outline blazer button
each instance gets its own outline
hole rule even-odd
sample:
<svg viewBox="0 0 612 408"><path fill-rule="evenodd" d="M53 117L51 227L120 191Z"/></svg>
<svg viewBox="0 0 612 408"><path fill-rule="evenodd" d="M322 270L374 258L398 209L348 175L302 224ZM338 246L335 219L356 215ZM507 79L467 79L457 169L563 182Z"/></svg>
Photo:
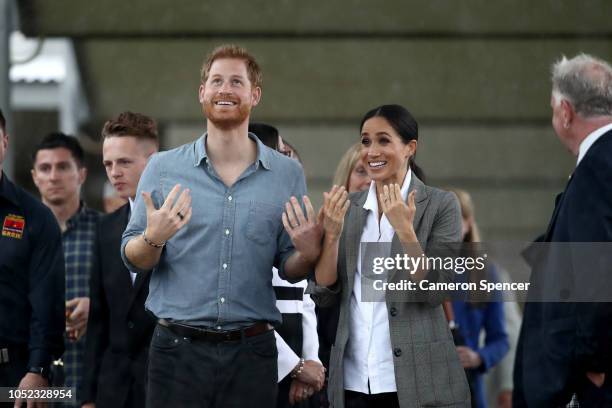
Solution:
<svg viewBox="0 0 612 408"><path fill-rule="evenodd" d="M393 352L396 357L400 357L402 354L402 350L399 348L395 348Z"/></svg>
<svg viewBox="0 0 612 408"><path fill-rule="evenodd" d="M135 325L134 324L132 321L128 321L127 325L129 329L133 329Z"/></svg>
<svg viewBox="0 0 612 408"><path fill-rule="evenodd" d="M397 316L398 312L396 308L395 307L391 307L389 311L391 316Z"/></svg>

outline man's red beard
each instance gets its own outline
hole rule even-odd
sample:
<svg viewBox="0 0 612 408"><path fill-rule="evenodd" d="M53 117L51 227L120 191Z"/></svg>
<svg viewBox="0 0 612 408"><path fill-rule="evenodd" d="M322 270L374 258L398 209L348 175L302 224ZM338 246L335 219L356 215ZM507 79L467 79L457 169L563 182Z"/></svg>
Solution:
<svg viewBox="0 0 612 408"><path fill-rule="evenodd" d="M214 99L205 101L202 105L202 109L204 114L217 128L225 130L236 128L247 120L250 114L251 109L249 105L241 103L240 99L236 98L212 98ZM219 100L230 100L237 104L228 112L218 112L216 109L215 103Z"/></svg>

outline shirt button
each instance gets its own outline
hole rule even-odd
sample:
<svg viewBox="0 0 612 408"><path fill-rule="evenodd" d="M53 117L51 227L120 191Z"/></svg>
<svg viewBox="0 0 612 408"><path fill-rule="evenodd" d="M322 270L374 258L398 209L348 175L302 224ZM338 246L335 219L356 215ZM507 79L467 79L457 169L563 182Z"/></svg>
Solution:
<svg viewBox="0 0 612 408"><path fill-rule="evenodd" d="M223 297L221 297L220 300L221 303L224 303L225 302L225 298Z"/></svg>
<svg viewBox="0 0 612 408"><path fill-rule="evenodd" d="M225 230L225 235L229 235L230 234L230 230L228 229Z"/></svg>
<svg viewBox="0 0 612 408"><path fill-rule="evenodd" d="M226 269L227 268L227 264L225 263L222 265L223 269Z"/></svg>
<svg viewBox="0 0 612 408"><path fill-rule="evenodd" d="M223 328L220 326L216 326L217 331L218 330L221 330Z"/></svg>
<svg viewBox="0 0 612 408"><path fill-rule="evenodd" d="M133 329L135 325L134 324L132 321L128 321L127 325L129 329Z"/></svg>
<svg viewBox="0 0 612 408"><path fill-rule="evenodd" d="M229 197L228 195L228 200L231 201L233 200L231 199L233 199L231 195Z"/></svg>

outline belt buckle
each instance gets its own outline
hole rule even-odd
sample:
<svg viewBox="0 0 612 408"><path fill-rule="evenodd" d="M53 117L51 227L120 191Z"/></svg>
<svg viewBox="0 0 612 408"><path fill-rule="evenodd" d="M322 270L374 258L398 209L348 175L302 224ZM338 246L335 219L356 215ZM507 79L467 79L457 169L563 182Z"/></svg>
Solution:
<svg viewBox="0 0 612 408"><path fill-rule="evenodd" d="M213 328L214 329L206 330L203 331L209 335L211 339L219 341L220 338L224 341L231 341L232 339L232 334L233 330L218 330Z"/></svg>
<svg viewBox="0 0 612 408"><path fill-rule="evenodd" d="M211 340L215 340L215 337L224 334L224 331L219 331L212 329L201 327L199 327L195 326L194 328L198 333L199 337L203 339Z"/></svg>
<svg viewBox="0 0 612 408"><path fill-rule="evenodd" d="M211 329L213 330L209 330L205 331L210 335L210 337L214 339L218 339L220 338L225 340L226 341L232 340L231 336L232 336L231 332L233 331L229 330L221 330Z"/></svg>

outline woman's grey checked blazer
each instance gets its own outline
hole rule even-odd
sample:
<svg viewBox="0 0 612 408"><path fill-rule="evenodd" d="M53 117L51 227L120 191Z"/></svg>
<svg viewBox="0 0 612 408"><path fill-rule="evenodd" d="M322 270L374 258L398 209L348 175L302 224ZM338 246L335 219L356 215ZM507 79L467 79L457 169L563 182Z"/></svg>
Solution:
<svg viewBox="0 0 612 408"><path fill-rule="evenodd" d="M437 293L431 292L417 294L404 292L403 299L386 295L391 340L394 358L395 376L399 401L402 408L432 407L470 407L469 390L464 371L460 364L441 304L442 298ZM311 282L309 289L315 302L322 308L340 301L340 313L335 343L332 347L330 360L328 392L331 406L335 408L344 408L343 358L349 338L349 319L350 301L358 259L359 247L367 213L363 208L368 190L350 195L351 204L345 218L344 227L339 246L338 271L338 283L332 288L316 286ZM408 192L417 189L415 200L416 210L414 225L418 240L425 251L432 242L461 242L461 217L460 208L456 198L452 193L426 186L413 173ZM428 274L429 280L447 281L452 279L452 273L437 272ZM395 234L391 246L391 256L403 253L403 247Z"/></svg>

